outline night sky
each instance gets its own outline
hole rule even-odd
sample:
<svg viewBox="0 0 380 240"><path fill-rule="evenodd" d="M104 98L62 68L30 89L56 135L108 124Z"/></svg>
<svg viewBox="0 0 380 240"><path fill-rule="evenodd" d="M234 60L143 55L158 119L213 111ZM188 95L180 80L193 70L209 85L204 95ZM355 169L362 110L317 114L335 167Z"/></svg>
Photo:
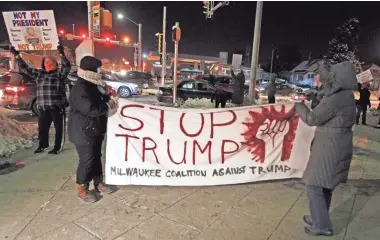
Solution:
<svg viewBox="0 0 380 240"><path fill-rule="evenodd" d="M111 11L114 15L113 27L116 34L127 33L135 42L137 38L137 27L126 20L119 20L115 17L119 12L143 25L143 52L147 53L155 48L155 33L162 31L162 12L163 6L167 6L167 30L171 29L175 22L179 22L182 32L182 39L179 45L179 53L218 56L220 51L226 51L230 53L244 51L247 45L252 45L256 2L230 2L229 6L218 9L212 19L206 19L203 13L202 2L111 2L101 2L101 6ZM319 58L326 50L328 42L333 36L334 29L350 17L357 17L361 23L359 54L362 61L372 61L380 63L380 19L379 14L380 2L264 2L262 25L260 53L260 60L263 64L270 56L272 46L283 43L296 44L306 60L310 51L313 58ZM87 28L87 9L86 2L1 2L0 7L1 11L28 10L54 10L57 26L71 33L72 23L76 23L76 32L84 32ZM97 57L118 59L126 57L132 60L132 49L122 49L115 47L107 47L96 45ZM8 36L3 21L0 21L0 41L7 40ZM173 45L169 31L167 39L167 49L172 53ZM74 42L64 43L73 46Z"/></svg>

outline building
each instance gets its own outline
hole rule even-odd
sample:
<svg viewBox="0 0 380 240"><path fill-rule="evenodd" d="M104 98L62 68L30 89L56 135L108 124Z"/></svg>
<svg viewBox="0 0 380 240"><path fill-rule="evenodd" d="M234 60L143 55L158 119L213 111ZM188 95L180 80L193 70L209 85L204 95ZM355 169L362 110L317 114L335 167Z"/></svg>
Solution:
<svg viewBox="0 0 380 240"><path fill-rule="evenodd" d="M289 72L291 72L290 77L290 82L294 84L315 86L316 84L315 78L316 72L318 69L318 65L319 63L323 63L323 60L319 59L314 59L316 60L310 60L304 61Z"/></svg>
<svg viewBox="0 0 380 240"><path fill-rule="evenodd" d="M182 69L186 68L191 69L197 69L203 71L203 73L208 73L212 65L219 62L219 58L217 57L206 56L186 54L178 54L178 73ZM151 67L151 71L152 75L161 75L161 69L162 67L160 63L160 57L158 53L154 51L147 54L146 60ZM171 75L173 70L172 67L174 60L174 53L168 53L167 70L167 75Z"/></svg>

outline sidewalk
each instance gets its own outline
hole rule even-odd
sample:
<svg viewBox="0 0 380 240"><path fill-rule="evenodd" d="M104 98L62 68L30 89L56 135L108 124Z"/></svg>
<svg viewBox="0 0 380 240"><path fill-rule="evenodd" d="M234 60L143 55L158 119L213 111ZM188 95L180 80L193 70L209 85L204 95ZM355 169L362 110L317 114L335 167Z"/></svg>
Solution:
<svg viewBox="0 0 380 240"><path fill-rule="evenodd" d="M0 176L0 239L40 239L53 240L78 239L82 240L101 239L150 239L177 240L181 239L218 240L292 240L321 239L380 240L380 130L367 126L357 126L355 130L355 157L352 165L348 184L339 186L334 193L332 205L332 218L336 236L328 238L313 238L303 233L302 216L308 212L307 199L302 186L297 180L211 187L146 187L134 186L122 187L114 194L105 196L95 204L82 203L76 196L75 181L75 170L77 162L76 153L72 144L67 144L66 149L59 156L50 156L46 153L39 155L34 155L28 152L18 155L24 166L15 172ZM369 117L369 123L375 124L377 117Z"/></svg>

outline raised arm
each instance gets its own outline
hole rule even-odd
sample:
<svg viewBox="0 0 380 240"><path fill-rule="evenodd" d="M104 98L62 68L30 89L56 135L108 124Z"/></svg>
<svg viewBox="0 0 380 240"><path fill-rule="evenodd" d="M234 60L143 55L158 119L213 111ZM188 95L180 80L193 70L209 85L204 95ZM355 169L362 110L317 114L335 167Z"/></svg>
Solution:
<svg viewBox="0 0 380 240"><path fill-rule="evenodd" d="M295 107L295 111L299 114L300 117L307 125L312 126L319 126L324 124L336 115L336 109L327 102L322 100L312 111L303 103L296 103Z"/></svg>
<svg viewBox="0 0 380 240"><path fill-rule="evenodd" d="M66 57L64 53L64 49L62 45L60 44L59 43L57 49L61 59L61 68L59 70L59 74L61 79L66 80L67 77L70 72L71 68L71 64L70 63Z"/></svg>
<svg viewBox="0 0 380 240"><path fill-rule="evenodd" d="M21 57L18 51L12 46L10 50L11 52L14 56L18 65L20 72L22 72L28 75L32 78L34 79L40 74L42 70L30 67Z"/></svg>

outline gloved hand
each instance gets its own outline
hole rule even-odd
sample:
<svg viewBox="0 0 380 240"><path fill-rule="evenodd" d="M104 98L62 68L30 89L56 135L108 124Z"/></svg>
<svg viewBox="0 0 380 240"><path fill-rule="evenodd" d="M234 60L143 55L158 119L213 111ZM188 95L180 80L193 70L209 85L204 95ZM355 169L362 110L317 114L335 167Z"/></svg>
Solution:
<svg viewBox="0 0 380 240"><path fill-rule="evenodd" d="M60 55L64 55L64 47L60 44L62 43L58 43L57 50Z"/></svg>
<svg viewBox="0 0 380 240"><path fill-rule="evenodd" d="M14 56L18 56L20 54L19 51L18 51L12 46L11 45L10 51Z"/></svg>
<svg viewBox="0 0 380 240"><path fill-rule="evenodd" d="M111 97L109 101L108 100L107 104L109 108L110 109L114 109L118 107L118 98L115 98Z"/></svg>

